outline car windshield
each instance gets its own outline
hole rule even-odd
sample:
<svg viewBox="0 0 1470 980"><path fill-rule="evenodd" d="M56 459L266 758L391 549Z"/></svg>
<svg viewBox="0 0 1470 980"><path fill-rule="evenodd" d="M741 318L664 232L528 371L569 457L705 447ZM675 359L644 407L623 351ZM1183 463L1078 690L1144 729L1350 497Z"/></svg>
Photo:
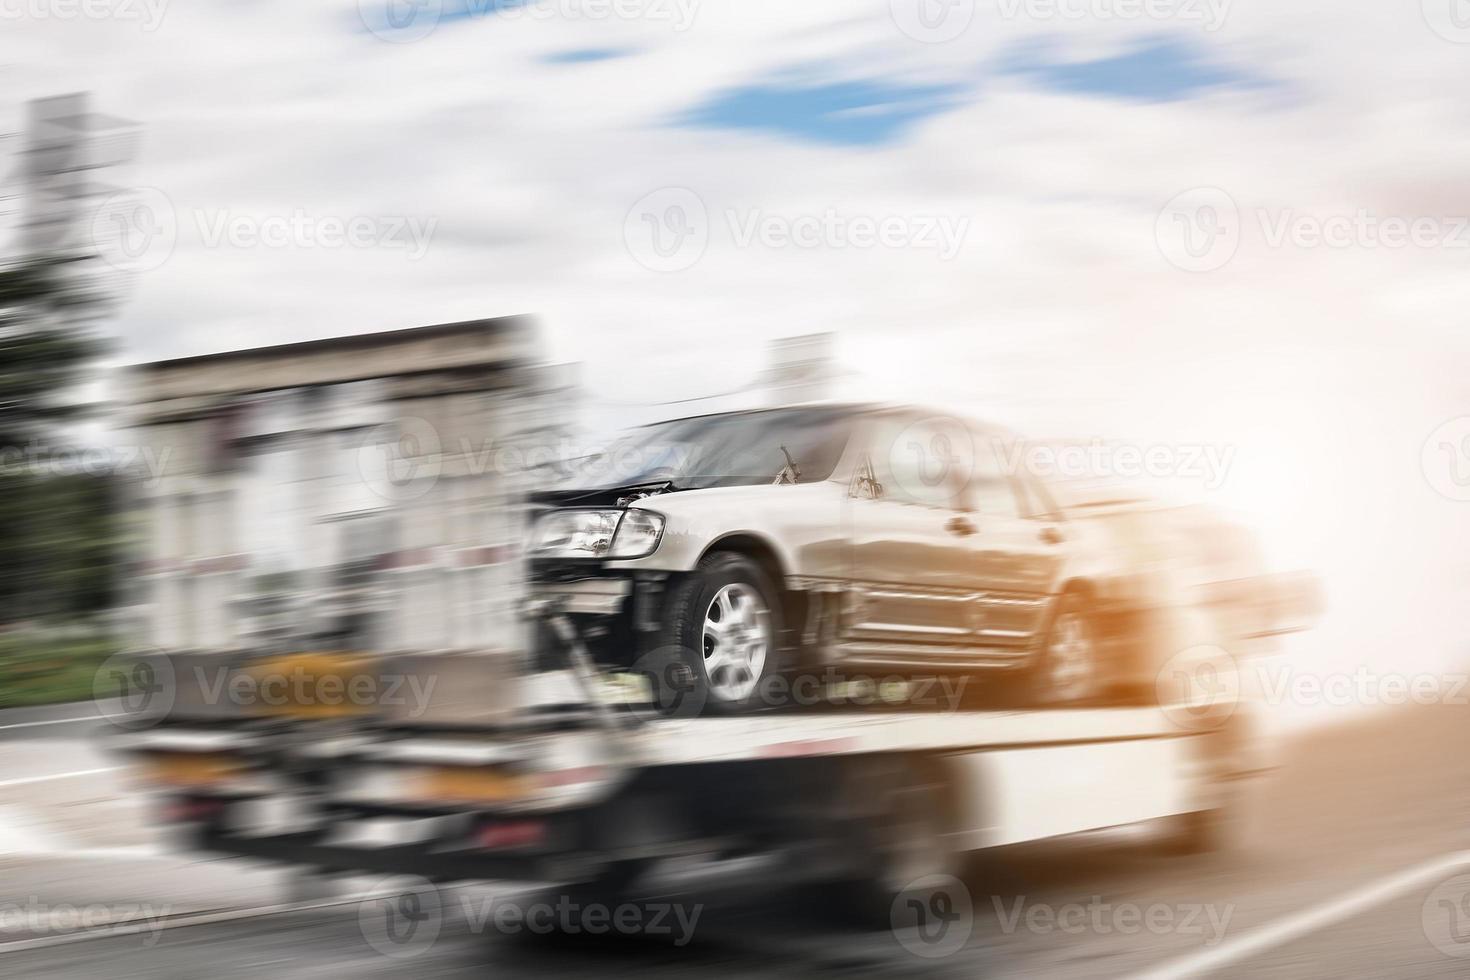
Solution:
<svg viewBox="0 0 1470 980"><path fill-rule="evenodd" d="M618 486L670 482L680 489L769 484L784 476L784 482L811 483L830 477L847 443L852 423L852 411L833 407L755 411L705 416L652 424L632 430L601 455L583 462L570 482L584 486ZM788 456L796 472L787 463Z"/></svg>

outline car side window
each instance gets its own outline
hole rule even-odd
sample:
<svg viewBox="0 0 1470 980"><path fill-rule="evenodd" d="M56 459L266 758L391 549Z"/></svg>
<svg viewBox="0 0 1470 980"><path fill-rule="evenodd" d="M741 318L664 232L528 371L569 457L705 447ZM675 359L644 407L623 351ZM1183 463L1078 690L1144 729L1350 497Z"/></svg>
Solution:
<svg viewBox="0 0 1470 980"><path fill-rule="evenodd" d="M998 440L983 432L976 432L973 438L974 460L966 492L969 503L980 515L1014 519L1022 516L1028 508L1018 493L1021 488L1007 471L999 452Z"/></svg>
<svg viewBox="0 0 1470 980"><path fill-rule="evenodd" d="M875 478L882 490L880 499L949 509L957 506L960 491L967 474L967 457L971 455L969 431L951 419L899 413L875 416L868 442L868 457Z"/></svg>
<svg viewBox="0 0 1470 980"><path fill-rule="evenodd" d="M1034 477L1019 474L1016 478L1017 488L1022 497L1022 516L1032 520L1047 521L1057 521L1062 519L1061 513L1045 486Z"/></svg>

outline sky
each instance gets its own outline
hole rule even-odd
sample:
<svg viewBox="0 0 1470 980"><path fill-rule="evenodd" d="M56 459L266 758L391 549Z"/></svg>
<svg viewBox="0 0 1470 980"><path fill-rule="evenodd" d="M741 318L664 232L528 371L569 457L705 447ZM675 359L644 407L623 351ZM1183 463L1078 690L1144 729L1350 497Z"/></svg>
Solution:
<svg viewBox="0 0 1470 980"><path fill-rule="evenodd" d="M123 360L146 360L513 313L539 314L549 359L579 362L593 412L616 420L622 406L723 392L757 376L771 338L833 331L849 394L953 404L1040 437L1229 450L1230 470L1215 486L1189 476L1171 481L1180 492L1250 516L1281 566L1318 568L1335 609L1301 654L1330 660L1370 648L1380 663L1470 663L1464 616L1470 522L1470 341L1463 315L1470 292L1470 106L1470 5L1459 0L1383 3L1288 0L324 0L317 1L7 0L0 7L0 98L12 131L24 99L89 90L96 111L138 122L142 147L115 179L123 196L99 210L98 236L145 216L140 249L104 248L129 279L117 323Z"/></svg>

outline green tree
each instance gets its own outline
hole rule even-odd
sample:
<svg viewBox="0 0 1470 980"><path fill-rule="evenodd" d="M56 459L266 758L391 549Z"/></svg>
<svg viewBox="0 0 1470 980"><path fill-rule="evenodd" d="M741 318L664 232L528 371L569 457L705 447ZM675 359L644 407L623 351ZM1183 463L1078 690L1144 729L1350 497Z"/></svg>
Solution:
<svg viewBox="0 0 1470 980"><path fill-rule="evenodd" d="M116 536L111 500L114 481L109 474L55 474L32 464L55 446L67 442L66 426L79 420L85 410L76 390L106 346L92 324L106 308L106 295L96 281L95 258L48 255L27 258L0 268L0 526L6 529L6 555L0 563L0 622L85 611L109 597Z"/></svg>
<svg viewBox="0 0 1470 980"><path fill-rule="evenodd" d="M88 257L43 256L0 267L0 447L21 447L30 439L53 437L59 425L75 420L81 409L72 396L88 368L105 349L90 323L105 306L104 294L89 273L96 260Z"/></svg>

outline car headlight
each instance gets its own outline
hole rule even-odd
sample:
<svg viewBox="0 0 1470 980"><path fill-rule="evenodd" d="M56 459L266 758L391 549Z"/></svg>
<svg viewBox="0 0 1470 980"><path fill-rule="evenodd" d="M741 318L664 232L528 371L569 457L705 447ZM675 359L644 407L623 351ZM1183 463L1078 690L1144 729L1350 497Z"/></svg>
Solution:
<svg viewBox="0 0 1470 980"><path fill-rule="evenodd" d="M638 509L631 509L626 511L615 533L608 557L626 559L643 557L653 553L658 546L664 527L664 519L661 515Z"/></svg>
<svg viewBox="0 0 1470 980"><path fill-rule="evenodd" d="M657 547L664 527L663 516L641 510L614 510L568 509L553 512L545 517L537 527L532 552L539 557L562 558L609 558L626 559L642 557L652 553Z"/></svg>

